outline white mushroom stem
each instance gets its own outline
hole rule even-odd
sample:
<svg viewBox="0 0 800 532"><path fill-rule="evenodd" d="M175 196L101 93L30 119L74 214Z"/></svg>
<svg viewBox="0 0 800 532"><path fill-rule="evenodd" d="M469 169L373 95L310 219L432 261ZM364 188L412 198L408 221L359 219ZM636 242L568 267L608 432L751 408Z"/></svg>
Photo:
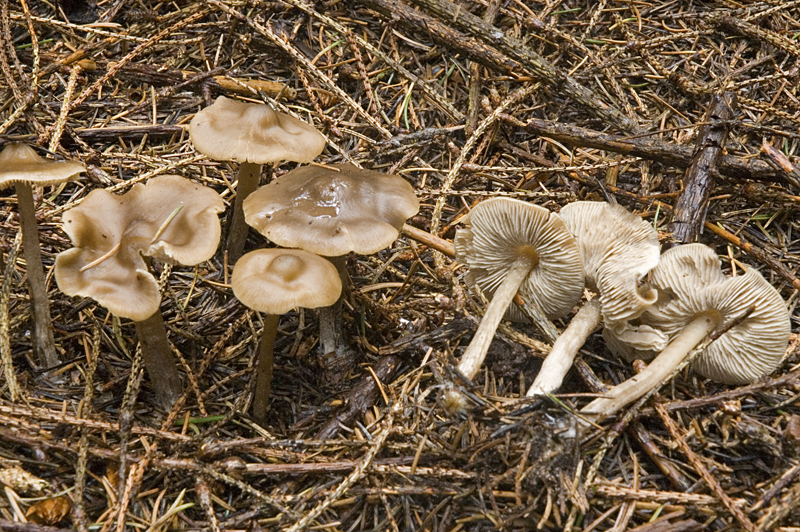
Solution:
<svg viewBox="0 0 800 532"><path fill-rule="evenodd" d="M570 322L568 327L557 339L554 343L551 351L545 360L535 380L526 395L530 397L540 395L546 395L554 392L560 387L566 374L572 366L573 362L578 351L584 344L589 335L594 331L601 321L601 308L599 297L595 297L582 306Z"/></svg>
<svg viewBox="0 0 800 532"><path fill-rule="evenodd" d="M517 258L496 291L471 342L464 353L457 368L467 379L473 379L477 374L485 358L498 326L507 309L523 282L537 263L537 258L524 253Z"/></svg>
<svg viewBox="0 0 800 532"><path fill-rule="evenodd" d="M261 423L265 420L269 402L269 398L271 391L271 383L273 376L274 345L277 335L279 315L267 314L264 317L264 326L259 344L258 358L256 364L256 378L252 409L254 418Z"/></svg>
<svg viewBox="0 0 800 532"><path fill-rule="evenodd" d="M23 251L26 263L27 277L34 323L34 342L36 358L39 365L47 368L55 366L61 362L56 352L49 304L41 255L39 236L31 185L26 183L17 183L16 188L21 228L23 239Z"/></svg>
<svg viewBox="0 0 800 532"><path fill-rule="evenodd" d="M581 414L595 416L601 419L615 413L628 404L640 398L665 381L691 352L708 335L721 323L721 315L715 311L709 311L698 314L667 346L642 372L606 392L604 396L593 401L581 410Z"/></svg>
<svg viewBox="0 0 800 532"><path fill-rule="evenodd" d="M258 188L260 178L262 170L262 165L253 163L242 162L238 173L236 193L233 213L227 239L228 263L233 264L240 258L243 253L249 227L246 223L243 208L243 201Z"/></svg>

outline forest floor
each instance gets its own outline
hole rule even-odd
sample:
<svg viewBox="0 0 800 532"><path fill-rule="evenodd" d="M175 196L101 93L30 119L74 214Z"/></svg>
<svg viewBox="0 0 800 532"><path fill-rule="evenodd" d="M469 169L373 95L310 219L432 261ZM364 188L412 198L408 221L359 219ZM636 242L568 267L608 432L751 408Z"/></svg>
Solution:
<svg viewBox="0 0 800 532"><path fill-rule="evenodd" d="M794 334L778 371L752 385L720 385L685 369L649 400L576 434L573 413L601 389L634 375L632 365L609 354L599 331L590 337L556 401L523 399L549 347L546 339L528 324L503 324L483 368L472 384L455 380L474 401L467 413L450 416L441 405L441 389L454 384L452 368L474 333L485 304L464 283L465 268L453 258L402 236L389 248L370 256L346 257L352 286L343 308L344 348L338 357L322 357L316 310L295 310L281 317L268 419L260 425L248 415L253 362L263 318L232 297L229 269L218 256L195 267L153 265L162 280L162 308L171 341L182 359L185 393L170 413L155 408L149 378L140 365L134 326L90 300L61 294L51 273L56 255L72 246L61 226L61 215L99 187L119 193L161 174L178 174L213 188L229 203L238 165L210 160L194 150L186 128L193 115L220 95L273 105L316 126L329 141L318 163L346 162L401 176L414 186L422 207L408 224L451 241L465 214L479 201L500 196L522 199L556 211L576 200L616 201L657 228L662 244L674 241L673 211L705 125L721 135L724 151L702 178L712 184L707 209L697 201L687 215L731 275L735 261L757 268L784 297L793 316L798 299L800 175L794 169L800 143L800 2L664 2L437 0L151 2L106 0L97 5L62 2L0 2L0 141L24 141L88 166L84 179L35 193L56 343L63 365L39 368L32 354L31 312L13 187L0 200L0 337L4 375L0 390L0 530L398 530L632 530L654 532L700 530L800 530L800 366ZM272 245L251 230L247 250ZM277 165L277 178L296 164Z"/></svg>

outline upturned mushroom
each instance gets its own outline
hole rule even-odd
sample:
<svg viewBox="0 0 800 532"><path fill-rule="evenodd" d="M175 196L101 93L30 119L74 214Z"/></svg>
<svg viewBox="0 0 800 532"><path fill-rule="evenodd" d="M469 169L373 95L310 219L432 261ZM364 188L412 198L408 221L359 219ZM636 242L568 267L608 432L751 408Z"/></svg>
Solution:
<svg viewBox="0 0 800 532"><path fill-rule="evenodd" d="M390 246L397 238L406 220L418 212L419 204L412 186L399 176L361 169L347 163L323 167L317 166L299 167L260 188L245 201L244 208L246 222L279 246L298 248L332 259L345 283L347 275L343 256L349 253L372 254ZM323 312L322 323L323 332L321 342L326 353L336 349L337 344L330 314Z"/></svg>
<svg viewBox="0 0 800 532"><path fill-rule="evenodd" d="M457 260L469 267L466 278L468 284L479 287L491 300L472 340L462 356L457 369L469 380L477 375L499 323L517 292L525 299L534 303L549 319L560 318L567 314L581 298L584 286L584 274L578 244L559 216L544 208L518 200L496 198L480 202L464 219L465 227L458 230L454 241ZM457 390L448 390L444 397L445 407L451 411L462 410L466 404L463 397Z"/></svg>
<svg viewBox="0 0 800 532"><path fill-rule="evenodd" d="M744 266L744 273L729 278L720 271L720 259L712 249L702 244L688 244L672 248L663 254L659 265L651 271L649 286L658 292L658 300L636 320L647 328L638 338L640 344L650 330L658 331L669 343L642 372L608 391L604 396L593 401L580 411L584 414L602 418L612 414L661 384L696 346L717 328L733 320L741 319L712 343L693 361L692 368L700 374L718 382L734 384L750 383L773 371L781 361L790 335L790 319L786 305L778 292L754 269ZM645 357L653 353L632 350L627 355ZM632 324L629 330L638 333L636 324ZM618 345L625 345L623 334Z"/></svg>
<svg viewBox="0 0 800 532"><path fill-rule="evenodd" d="M527 392L528 396L545 395L553 392L560 386L578 351L602 320L606 328L620 327L637 317L656 301L656 290L640 288L640 283L646 274L658 264L660 251L657 233L653 227L620 205L598 202L579 201L566 205L559 215L580 246L587 287L598 295L584 304L554 344L533 384Z"/></svg>
<svg viewBox="0 0 800 532"><path fill-rule="evenodd" d="M0 153L0 190L12 185L16 188L22 237L23 251L26 263L28 285L34 322L34 347L35 357L40 366L49 367L57 365L60 361L56 352L39 241L38 227L32 193L32 187L59 184L76 178L86 169L82 164L69 161L56 162L47 160L39 156L30 146L20 143L10 143Z"/></svg>
<svg viewBox="0 0 800 532"><path fill-rule="evenodd" d="M142 349L143 360L161 407L169 408L176 401L182 389L177 365L169 343L160 309L161 298L157 282L150 272L145 256L171 264L195 265L212 257L219 243L221 228L217 214L224 210L224 202L216 192L180 176L166 175L149 180L146 185L136 184L124 195L116 195L101 189L91 191L78 206L65 212L63 216L63 228L76 246L61 253L56 258L55 275L58 286L66 295L91 297L115 315L133 320Z"/></svg>
<svg viewBox="0 0 800 532"><path fill-rule="evenodd" d="M248 228L245 222L242 206L244 201L258 186L263 164L284 161L307 163L312 161L323 151L326 141L324 136L309 124L288 115L276 111L264 104L247 103L219 96L214 104L198 112L191 120L189 130L193 144L198 151L215 160L240 162L236 195L233 214L226 245L229 261L233 264L243 253Z"/></svg>
<svg viewBox="0 0 800 532"><path fill-rule="evenodd" d="M314 308L332 305L339 297L342 287L338 272L331 262L306 251L294 249L263 249L244 254L234 267L231 283L235 295L245 305L257 311L265 313L264 324L259 345L256 367L256 380L252 410L255 418L263 422L267 410L273 372L273 352L280 315L296 307Z"/></svg>

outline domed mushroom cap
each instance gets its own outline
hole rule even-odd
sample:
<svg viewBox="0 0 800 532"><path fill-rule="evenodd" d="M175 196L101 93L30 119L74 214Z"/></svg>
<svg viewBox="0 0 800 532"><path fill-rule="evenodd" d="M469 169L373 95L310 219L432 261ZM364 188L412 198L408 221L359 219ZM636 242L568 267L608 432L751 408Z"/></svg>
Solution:
<svg viewBox="0 0 800 532"><path fill-rule="evenodd" d="M339 256L353 251L360 254L371 254L387 247L396 239L405 221L419 211L419 204L412 186L401 177L362 169L346 164L338 164L328 168L312 166L297 168L278 178L249 196L244 202L245 219L249 225L280 246L299 248L324 256Z"/></svg>
<svg viewBox="0 0 800 532"><path fill-rule="evenodd" d="M557 318L566 315L581 298L584 286L584 275L578 244L561 219L547 209L518 200L503 198L496 198L480 202L465 218L466 227L458 231L454 240L457 260L469 266L467 283L476 284L489 296L493 295L509 269L520 254L531 253L536 256L536 264L521 286L519 292L522 297L534 301L549 318Z"/></svg>
<svg viewBox="0 0 800 532"><path fill-rule="evenodd" d="M217 214L224 209L224 203L216 192L179 176L167 175L151 179L146 185L136 184L125 195L115 195L101 188L90 192L80 205L64 213L62 227L76 247L58 254L55 266L55 275L58 286L66 295L91 297L117 315L139 321L151 316L158 308L160 297L156 281L149 272L142 255L148 255L164 262L193 265L211 258L218 244L221 230Z"/></svg>
<svg viewBox="0 0 800 532"><path fill-rule="evenodd" d="M312 253L295 249L263 249L248 253L241 257L234 267L231 283L235 296L247 306L258 311L276 315L285 313L296 307L313 308L331 306L337 301L342 289L341 279L334 265L329 261Z"/></svg>
<svg viewBox="0 0 800 532"><path fill-rule="evenodd" d="M637 317L650 305L655 302L657 295L654 290L641 289L639 285L644 276L658 264L660 251L657 233L653 227L619 205L600 202L579 201L566 205L559 214L569 230L575 237L580 247L588 286L599 293L603 318L607 326Z"/></svg>
<svg viewBox="0 0 800 532"><path fill-rule="evenodd" d="M719 313L723 323L739 316L753 305L755 309L750 315L711 344L693 363L693 369L703 376L722 383L739 384L752 382L774 370L782 359L790 336L790 317L785 303L778 292L754 269L745 266L744 273L735 277L727 277L720 270L720 260L711 248L702 244L688 244L672 248L663 254L659 265L652 271L650 285L659 292L658 301L640 316L642 324L661 332L671 341L698 313L711 311Z"/></svg>
<svg viewBox="0 0 800 532"><path fill-rule="evenodd" d="M85 166L77 162L67 161L56 162L41 158L33 148L23 143L10 143L0 153L0 189L19 183L27 183L37 186L44 186L57 184L77 178L78 174L86 171Z"/></svg>
<svg viewBox="0 0 800 532"><path fill-rule="evenodd" d="M260 164L287 160L302 163L309 163L322 152L326 143L324 136L312 126L291 116L276 111L264 104L247 103L219 96L214 104L198 112L191 120L189 130L192 141L196 149L212 159L224 161L228 160Z"/></svg>

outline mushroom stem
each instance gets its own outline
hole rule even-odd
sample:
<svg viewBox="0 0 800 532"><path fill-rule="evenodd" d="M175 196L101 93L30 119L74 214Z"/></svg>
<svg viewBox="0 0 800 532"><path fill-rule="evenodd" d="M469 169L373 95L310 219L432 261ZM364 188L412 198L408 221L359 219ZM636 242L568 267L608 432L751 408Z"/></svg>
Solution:
<svg viewBox="0 0 800 532"><path fill-rule="evenodd" d="M252 408L253 416L258 422L263 422L266 417L271 389L271 383L273 376L273 368L274 344L276 339L279 319L280 315L266 314L264 317L264 325L259 344L255 375L256 379Z"/></svg>
<svg viewBox="0 0 800 532"><path fill-rule="evenodd" d="M156 395L157 403L166 410L170 410L179 397L182 391L182 385L175 358L170 344L167 338L166 329L161 311L157 310L154 314L142 321L134 321L138 337L142 350L142 358Z"/></svg>
<svg viewBox="0 0 800 532"><path fill-rule="evenodd" d="M581 410L581 414L596 416L601 419L617 412L626 405L640 398L667 379L693 349L702 342L704 338L714 330L721 322L721 315L715 311L709 311L698 314L667 346L643 371L608 391L603 397L596 399L587 405Z"/></svg>
<svg viewBox="0 0 800 532"><path fill-rule="evenodd" d="M517 258L496 291L486 310L477 330L471 342L462 356L457 369L468 379L473 379L477 374L484 360L497 328L512 300L522 283L537 263L537 259L526 254L523 254Z"/></svg>
<svg viewBox="0 0 800 532"><path fill-rule="evenodd" d="M56 352L48 297L45 282L44 270L41 258L39 236L31 185L26 183L17 183L16 188L22 235L23 250L26 263L28 284L34 321L34 342L36 358L39 365L48 368L61 363Z"/></svg>
<svg viewBox="0 0 800 532"><path fill-rule="evenodd" d="M258 188L262 168L261 164L241 162L237 178L237 186L233 213L227 239L228 260L230 264L233 264L242 256L249 228L245 220L243 208L243 203L246 198Z"/></svg>
<svg viewBox="0 0 800 532"><path fill-rule="evenodd" d="M334 353L338 350L342 326L341 312L342 300L350 294L350 281L346 263L346 256L337 256L335 257L326 257L336 268L342 283L342 292L335 304L328 307L322 307L318 310L320 322L320 344L324 354Z"/></svg>
<svg viewBox="0 0 800 532"><path fill-rule="evenodd" d="M551 351L545 360L536 378L527 393L528 397L550 394L560 387L566 374L572 366L575 356L588 337L601 322L601 307L598 296L584 304L573 318L566 329L557 339L554 343Z"/></svg>

